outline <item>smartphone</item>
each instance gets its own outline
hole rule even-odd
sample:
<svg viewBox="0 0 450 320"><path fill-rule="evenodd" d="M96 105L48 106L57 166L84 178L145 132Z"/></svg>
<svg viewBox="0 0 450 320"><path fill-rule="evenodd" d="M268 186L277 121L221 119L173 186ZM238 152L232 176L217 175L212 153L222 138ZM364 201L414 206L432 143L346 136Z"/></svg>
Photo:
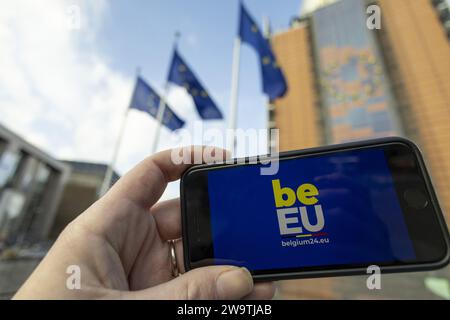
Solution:
<svg viewBox="0 0 450 320"><path fill-rule="evenodd" d="M185 270L210 265L234 265L248 268L256 280L276 280L297 278L367 274L367 266L378 265L383 273L438 269L449 263L449 237L447 227L422 157L416 145L410 141L402 138L385 138L381 139L282 153L277 156L267 156L218 164L193 166L184 173L181 180L181 204ZM270 166L276 169L263 171Z"/></svg>

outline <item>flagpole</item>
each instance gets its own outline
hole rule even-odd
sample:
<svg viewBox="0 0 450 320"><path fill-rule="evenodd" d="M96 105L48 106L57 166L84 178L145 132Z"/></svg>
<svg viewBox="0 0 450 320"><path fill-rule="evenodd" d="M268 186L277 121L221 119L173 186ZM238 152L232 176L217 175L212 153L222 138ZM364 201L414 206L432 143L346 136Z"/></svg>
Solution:
<svg viewBox="0 0 450 320"><path fill-rule="evenodd" d="M157 121L154 135L152 144L151 153L152 154L156 153L160 136L161 129L164 113L166 108L166 104L165 100L168 92L168 82L166 82L162 95L160 97L160 103L159 103L157 115L156 120Z"/></svg>
<svg viewBox="0 0 450 320"><path fill-rule="evenodd" d="M241 41L240 37L236 37L234 42L233 55L232 69L231 90L230 105L229 124L229 128L233 133L233 137L232 141L227 141L229 151L231 151L232 155L235 155L236 147L237 143L235 133L237 122L237 116L238 94L239 84L240 62L240 57Z"/></svg>
<svg viewBox="0 0 450 320"><path fill-rule="evenodd" d="M160 97L160 102L158 108L157 116L156 119L157 121L151 149L151 154L155 154L157 150L159 141L164 114L166 107L167 104L165 100L168 94L169 84L168 80L166 78L166 83L165 83L162 95ZM176 49L180 35L181 34L177 31L174 36L174 44L173 46L174 50Z"/></svg>
<svg viewBox="0 0 450 320"><path fill-rule="evenodd" d="M267 150L266 150L269 155L273 153L272 142L270 121L271 121L270 117L270 113L271 103L270 99L266 96L265 101L266 99L267 115L268 119L267 124L267 131L268 136L267 143ZM266 41L270 41L271 35L270 25L270 21L268 16L264 15L262 19L263 23L263 36L268 40Z"/></svg>
<svg viewBox="0 0 450 320"><path fill-rule="evenodd" d="M118 155L121 145L123 138L130 108L128 106L123 116L120 127L118 136L114 147L113 154L111 161L107 168L101 187L98 193L99 198L103 196L107 192L111 185L112 180L115 166L117 161ZM140 74L140 68L137 68L136 73L137 78Z"/></svg>
<svg viewBox="0 0 450 320"><path fill-rule="evenodd" d="M122 122L119 130L119 134L114 148L113 155L110 165L107 166L107 170L105 174L104 180L103 180L101 188L99 192L99 197L102 197L108 190L110 186L112 181L114 168L117 160L118 154L121 144L123 135L125 130L127 118L128 118L129 108L127 108L122 120Z"/></svg>

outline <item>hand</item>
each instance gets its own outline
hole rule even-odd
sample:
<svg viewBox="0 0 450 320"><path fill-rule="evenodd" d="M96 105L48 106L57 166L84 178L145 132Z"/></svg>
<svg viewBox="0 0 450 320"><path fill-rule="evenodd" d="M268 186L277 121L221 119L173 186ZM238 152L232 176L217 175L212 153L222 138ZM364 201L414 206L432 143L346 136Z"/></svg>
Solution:
<svg viewBox="0 0 450 320"><path fill-rule="evenodd" d="M100 199L67 226L43 260L19 291L14 298L19 299L87 299L95 298L116 299L237 299L244 298L271 299L274 293L273 283L253 283L250 273L246 269L230 266L213 266L195 269L176 278L172 277L168 240L181 238L181 223L179 199L156 203L163 193L168 182L179 179L181 175L189 166L185 164L175 165L171 160L171 150L155 154L143 161L118 181L105 196ZM81 272L81 289L68 289L66 282L70 275L65 272L70 265L80 266ZM183 258L182 241L177 241L175 245L179 267L183 273ZM192 159L203 159L203 147L193 147L190 155ZM216 149L212 152L220 152L224 154L223 150Z"/></svg>

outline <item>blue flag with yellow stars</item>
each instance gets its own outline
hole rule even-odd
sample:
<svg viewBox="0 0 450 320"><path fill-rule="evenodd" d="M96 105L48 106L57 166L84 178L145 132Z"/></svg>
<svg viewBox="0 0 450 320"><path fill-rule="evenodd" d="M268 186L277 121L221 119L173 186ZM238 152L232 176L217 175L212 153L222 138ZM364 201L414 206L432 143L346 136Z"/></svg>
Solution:
<svg viewBox="0 0 450 320"><path fill-rule="evenodd" d="M240 15L239 34L241 41L250 45L259 53L262 76L263 86L263 92L266 93L271 101L284 95L287 90L287 85L282 71L276 61L275 55L274 55L269 41L262 34L257 25L247 11L242 3L240 5Z"/></svg>
<svg viewBox="0 0 450 320"><path fill-rule="evenodd" d="M168 81L178 85L184 87L193 99L197 110L201 118L209 120L216 119L222 119L223 117L221 112L207 92L196 76L180 56L175 48L171 65L169 70Z"/></svg>
<svg viewBox="0 0 450 320"><path fill-rule="evenodd" d="M145 112L149 114L155 118L157 118L158 109L160 104L160 97L141 77L137 77L136 83L130 105L130 108L139 110ZM161 123L168 128L173 131L181 128L184 126L185 122L178 117L171 109L167 104L165 107L163 118Z"/></svg>

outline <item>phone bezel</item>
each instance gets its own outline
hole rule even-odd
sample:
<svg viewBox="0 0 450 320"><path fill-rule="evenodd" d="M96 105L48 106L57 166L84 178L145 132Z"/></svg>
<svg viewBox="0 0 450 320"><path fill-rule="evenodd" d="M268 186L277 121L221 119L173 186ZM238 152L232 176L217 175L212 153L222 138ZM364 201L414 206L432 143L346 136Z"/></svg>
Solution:
<svg viewBox="0 0 450 320"><path fill-rule="evenodd" d="M411 141L405 138L393 137L368 140L314 148L295 151L283 152L279 154L279 159L294 158L298 157L325 154L334 152L376 147L381 147L391 144L400 143L405 145L410 148L416 159L430 198L430 203L436 213L436 217L443 236L446 248L446 253L442 259L434 262L402 264L394 265L380 265L382 272L387 273L428 270L440 268L448 264L450 260L449 243L449 235L442 211L437 199L432 183L431 178L425 165L423 157L418 147ZM233 164L225 163L195 165L185 171L181 179L180 188L183 241L184 265L186 271L191 270L190 246L188 229L189 219L186 212L185 193L185 185L186 177L191 173L196 171L215 168L240 166L262 160L273 159L272 155L266 155L258 157L235 159ZM327 270L316 270L320 267L316 267L311 271L285 271L289 269L278 270L273 273L255 274L253 276L255 280L276 280L300 278L307 278L366 274L366 268L361 266L357 267L349 267L340 265L333 269L333 266L328 265L322 268Z"/></svg>

